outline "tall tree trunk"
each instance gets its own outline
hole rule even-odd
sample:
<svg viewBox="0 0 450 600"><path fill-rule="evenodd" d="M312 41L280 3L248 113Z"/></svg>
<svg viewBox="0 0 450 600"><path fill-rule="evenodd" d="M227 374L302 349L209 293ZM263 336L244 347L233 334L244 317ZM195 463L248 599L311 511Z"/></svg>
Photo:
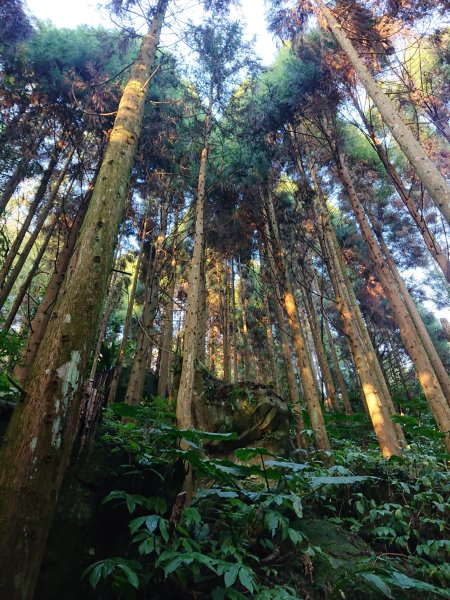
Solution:
<svg viewBox="0 0 450 600"><path fill-rule="evenodd" d="M138 405L142 398L149 357L151 356L152 336L152 329L158 306L161 273L164 255L164 245L166 240L169 205L169 194L167 189L162 202L158 235L154 245L154 257L150 253L146 283L145 297L138 332L135 351L125 398L126 403L132 405Z"/></svg>
<svg viewBox="0 0 450 600"><path fill-rule="evenodd" d="M326 401L329 407L334 411L339 412L340 408L330 368L328 364L320 332L319 326L317 322L315 308L311 296L313 292L305 287L301 289L303 302L310 327L315 350L327 396ZM304 280L305 286L307 281Z"/></svg>
<svg viewBox="0 0 450 600"><path fill-rule="evenodd" d="M49 182L58 161L60 151L56 145L51 157L48 165L43 174L33 200L30 206L26 217L7 255L0 271L0 288L4 285L9 270L20 249L22 243L25 236L28 232L29 227L44 197Z"/></svg>
<svg viewBox="0 0 450 600"><path fill-rule="evenodd" d="M443 215L447 222L450 222L450 189L444 178L435 165L430 159L410 129L403 121L390 100L372 76L347 36L343 28L338 22L332 12L326 5L323 0L313 0L326 20L334 36L345 53L369 95L378 109L383 120L388 126L397 142L423 183L431 198Z"/></svg>
<svg viewBox="0 0 450 600"><path fill-rule="evenodd" d="M421 234L427 248L441 269L447 281L450 283L450 263L448 255L441 247L439 243L429 229L424 217L418 208L415 202L408 192L403 184L401 179L384 148L382 143L378 138L372 124L366 117L364 113L360 108L356 100L353 101L368 132L374 147L387 172L390 177L395 188Z"/></svg>
<svg viewBox="0 0 450 600"><path fill-rule="evenodd" d="M114 243L123 209L139 136L150 69L155 57L168 0L159 0L149 33L145 36L120 103L103 162L77 246L71 261L68 278L62 290L26 385L27 396L13 414L0 455L0 562L2 569L0 597L10 600L32 600L49 529L78 424L85 371L97 325L112 263Z"/></svg>
<svg viewBox="0 0 450 600"><path fill-rule="evenodd" d="M340 260L330 221L328 216L324 198L315 172L310 164L311 173L319 202L319 213L318 220L320 233L319 237L329 276L334 290L336 302L341 317L344 333L348 340L353 358L360 380L366 406L383 455L388 459L391 455L400 455L400 447L397 432L390 418L389 399L386 394L387 387L380 384L380 375L374 367L376 357L369 336L365 338L361 332L362 322L362 316L360 323L356 315L359 308L350 293L344 273L343 265Z"/></svg>
<svg viewBox="0 0 450 600"><path fill-rule="evenodd" d="M196 359L198 364L205 364L206 360L206 336L208 327L207 323L208 319L207 310L207 296L206 273L206 254L204 246L201 261L199 289L198 314L197 317L197 343L196 341L197 354ZM201 378L197 378L196 384L201 384Z"/></svg>
<svg viewBox="0 0 450 600"><path fill-rule="evenodd" d="M117 273L113 271L110 278L108 294L107 296L103 313L97 333L97 341L92 359L92 363L89 376L86 385L88 393L92 392L94 381L101 352L101 348L104 341L108 324L114 308L114 296L117 291L116 287L117 283ZM119 249L119 243L117 247Z"/></svg>
<svg viewBox="0 0 450 600"><path fill-rule="evenodd" d="M263 293L264 319L264 324L266 332L267 345L271 367L272 376L271 379L273 383L274 390L277 395L281 395L281 389L279 380L279 376L276 352L272 328L272 323L267 291L264 286Z"/></svg>
<svg viewBox="0 0 450 600"><path fill-rule="evenodd" d="M54 271L51 276L43 299L39 306L31 326L31 335L14 370L14 377L23 385L24 385L44 335L68 268L69 262L73 252L88 206L93 190L91 185L81 203L71 227L67 235L64 245L57 258Z"/></svg>
<svg viewBox="0 0 450 600"><path fill-rule="evenodd" d="M58 222L58 217L56 216L53 221L53 222L49 227L47 232L32 266L20 288L15 298L12 306L3 324L2 330L7 332L12 325L17 314L22 304L24 298L31 285L33 279L39 267L48 245Z"/></svg>
<svg viewBox="0 0 450 600"><path fill-rule="evenodd" d="M41 231L50 212L54 207L56 198L62 183L66 175L74 150L72 150L67 159L57 179L47 200L41 210L32 233L29 237L9 274L8 278L3 283L0 293L0 309L3 307L33 247L39 234ZM67 192L68 195L73 184L73 180Z"/></svg>
<svg viewBox="0 0 450 600"><path fill-rule="evenodd" d="M128 340L134 304L137 285L141 268L144 246L147 233L147 229L148 213L144 218L142 229L140 245L128 300L127 311L125 317L121 343L115 365L109 391L107 403L109 405L114 402L116 395Z"/></svg>
<svg viewBox="0 0 450 600"><path fill-rule="evenodd" d="M188 295L184 333L184 338L182 358L182 368L178 392L176 413L178 429L188 429L193 427L193 411L192 407L197 358L199 350L198 346L199 338L199 318L202 311L201 305L202 301L201 294L203 272L201 267L204 260L204 222L205 188L206 171L208 155L209 122L211 106L211 99L208 113L207 122L205 126L205 143L201 152L199 173L195 206L195 228L193 252L188 281Z"/></svg>
<svg viewBox="0 0 450 600"><path fill-rule="evenodd" d="M274 256L270 256L269 240L266 240L266 245L265 259L267 262L267 267L275 297L275 302L278 327L278 333L282 354L290 403L294 415L296 431L296 439L297 447L307 449L308 447L308 441L303 432L305 428L300 401L300 396L295 373L292 361L292 353L290 348L288 336L286 332L285 315L282 306L282 298L278 282L276 276Z"/></svg>
<svg viewBox="0 0 450 600"><path fill-rule="evenodd" d="M32 140L27 140L23 148L22 158L17 163L12 173L7 181L0 198L0 216L4 213L8 203L13 195L20 182L24 179L28 171L30 160L35 156L37 148L47 133L47 130L42 132Z"/></svg>
<svg viewBox="0 0 450 600"><path fill-rule="evenodd" d="M244 282L241 263L239 259L238 265L239 285L239 296L241 308L241 313L242 325L241 330L243 359L245 372L245 380L250 381L254 375L252 371L251 358L250 360L251 350L251 344L248 333L248 329L246 311L246 302L244 286Z"/></svg>
<svg viewBox="0 0 450 600"><path fill-rule="evenodd" d="M267 239L272 247L268 247L269 260L272 261L271 268L275 273L277 265L283 280L283 301L291 330L296 351L299 371L306 403L317 447L320 451L327 451L331 449L321 408L319 395L313 373L311 361L307 348L304 334L301 327L291 281L285 265L283 251L281 244L275 212L271 198L268 195L265 199L265 204L267 211L267 220L265 224L265 231ZM278 265L274 262L277 255Z"/></svg>
<svg viewBox="0 0 450 600"><path fill-rule="evenodd" d="M351 415L353 412L350 401L347 389L342 372L340 367L335 344L326 315L323 315L323 319L325 331L330 349L335 373L342 396L342 401L346 415Z"/></svg>
<svg viewBox="0 0 450 600"><path fill-rule="evenodd" d="M232 341L233 349L233 381L236 382L239 380L239 366L238 345L237 334L236 311L235 283L234 261L232 257L231 262L231 321L230 319Z"/></svg>
<svg viewBox="0 0 450 600"><path fill-rule="evenodd" d="M387 408L390 415L396 414L390 391L386 382L381 366L379 362L354 292L353 287L347 275L342 256L334 229L329 219L328 211L324 195L313 164L309 160L309 166L312 179L316 190L319 203L319 222L323 233L326 237L331 260L335 261L338 268L339 278L339 282L342 282L341 293L345 295L349 307L357 325L360 337L365 348L365 357L369 365L369 369L375 378L376 386L381 396L383 403ZM398 440L402 443L406 443L401 426L395 423L394 428L396 431Z"/></svg>
<svg viewBox="0 0 450 600"><path fill-rule="evenodd" d="M438 354L429 334L403 279L400 274L389 250L383 238L379 225L370 219L376 235L390 271L394 279L402 298L406 306L419 336L421 342L428 356L441 386L448 403L450 402L450 380L447 371L442 362Z"/></svg>
<svg viewBox="0 0 450 600"><path fill-rule="evenodd" d="M176 280L176 259L174 254L171 263L170 283L167 294L168 298L165 310L164 327L162 346L162 354L159 372L158 387L158 396L165 397L170 393L170 372L172 363L173 349L173 328L174 300Z"/></svg>
<svg viewBox="0 0 450 600"><path fill-rule="evenodd" d="M227 384L231 382L231 360L230 337L230 318L229 275L228 262L226 258L222 260L223 268L223 294L221 294L222 300L222 325L223 347L223 360L224 380Z"/></svg>
<svg viewBox="0 0 450 600"><path fill-rule="evenodd" d="M371 258L374 263L378 277L385 293L397 324L405 347L414 365L419 381L434 415L440 431L446 434L445 445L450 453L450 409L438 379L423 346L413 322L395 284L393 277L386 268L383 256L367 221L360 203L345 162L344 156L340 154L337 163L339 174L350 201L361 231L368 247Z"/></svg>

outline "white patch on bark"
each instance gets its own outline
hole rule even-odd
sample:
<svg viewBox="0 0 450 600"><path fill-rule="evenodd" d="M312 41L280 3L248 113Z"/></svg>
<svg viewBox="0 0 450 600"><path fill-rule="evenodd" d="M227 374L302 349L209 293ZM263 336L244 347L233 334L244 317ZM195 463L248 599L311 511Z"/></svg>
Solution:
<svg viewBox="0 0 450 600"><path fill-rule="evenodd" d="M38 440L38 438L37 437L33 437L30 443L30 447L33 452L36 448Z"/></svg>
<svg viewBox="0 0 450 600"><path fill-rule="evenodd" d="M59 449L61 444L61 419L59 415L55 417L55 419L52 426L52 445L57 449Z"/></svg>
<svg viewBox="0 0 450 600"><path fill-rule="evenodd" d="M62 411L60 411L61 404L59 397L55 401L55 409L56 415L52 427L52 444L56 449L60 449L61 443L62 423L65 419L65 413L74 395L77 388L77 384L79 377L79 372L78 365L80 361L81 355L79 351L72 351L70 360L66 363L57 369L57 374L60 380L61 384Z"/></svg>
<svg viewBox="0 0 450 600"><path fill-rule="evenodd" d="M71 323L71 315L69 314L65 314L64 317L64 322L68 324Z"/></svg>

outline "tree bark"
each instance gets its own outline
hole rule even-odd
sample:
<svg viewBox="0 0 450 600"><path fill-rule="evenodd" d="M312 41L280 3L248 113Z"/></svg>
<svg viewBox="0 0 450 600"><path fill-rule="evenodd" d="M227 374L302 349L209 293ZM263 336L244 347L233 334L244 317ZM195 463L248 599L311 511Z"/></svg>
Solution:
<svg viewBox="0 0 450 600"><path fill-rule="evenodd" d="M435 165L430 159L407 125L403 121L390 100L372 76L345 33L343 28L338 22L332 12L325 4L323 0L313 0L326 20L334 36L347 56L354 69L377 108L383 120L388 126L397 142L426 188L431 198L448 223L450 222L450 189L444 178Z"/></svg>
<svg viewBox="0 0 450 600"><path fill-rule="evenodd" d="M166 239L169 205L169 194L166 189L161 207L161 211L158 236L154 244L154 257L150 255L146 283L145 297L138 332L135 352L125 398L126 403L132 405L138 405L142 399L148 360L152 343L151 332L158 306L161 270L163 263L164 244Z"/></svg>
<svg viewBox="0 0 450 600"><path fill-rule="evenodd" d="M340 177L349 198L361 231L368 247L371 258L374 263L377 274L391 308L395 320L399 328L404 345L414 365L419 381L434 415L440 431L446 434L445 441L446 448L450 453L450 409L438 379L423 346L407 308L403 302L392 276L386 268L382 253L372 233L363 211L342 154L339 154L337 165Z"/></svg>
<svg viewBox="0 0 450 600"><path fill-rule="evenodd" d="M237 382L239 378L239 364L238 345L237 334L236 311L235 283L234 261L232 257L231 262L231 333L233 349L233 381Z"/></svg>
<svg viewBox="0 0 450 600"><path fill-rule="evenodd" d="M450 262L447 254L444 252L439 243L429 229L427 224L424 218L413 199L409 194L403 184L399 175L390 160L386 151L377 136L373 126L366 117L364 113L358 106L356 101L353 102L359 113L372 141L373 146L391 179L394 186L421 234L427 248L441 269L447 281L450 283Z"/></svg>
<svg viewBox="0 0 450 600"><path fill-rule="evenodd" d="M266 246L265 257L273 291L275 295L275 301L278 329L278 334L282 353L290 404L293 410L296 428L296 442L298 448L308 449L308 441L306 436L302 433L305 429L300 400L300 396L295 373L292 361L292 355L286 330L285 319L285 315L282 306L282 298L277 277L276 266L274 258L270 253L271 249L269 239L266 239L265 248ZM269 230L265 226L265 234L269 234Z"/></svg>
<svg viewBox="0 0 450 600"><path fill-rule="evenodd" d="M390 271L394 279L402 298L407 308L418 334L421 342L427 354L441 386L448 403L450 402L450 380L447 371L442 362L438 354L429 334L403 279L400 274L389 250L383 238L379 226L370 219L376 235Z"/></svg>
<svg viewBox="0 0 450 600"><path fill-rule="evenodd" d="M145 240L147 232L147 225L148 215L146 215L143 223L140 246L137 258L135 269L129 294L126 316L125 317L121 343L115 365L109 391L107 403L109 405L113 403L116 395L126 350L134 305L137 284L141 268Z"/></svg>
<svg viewBox="0 0 450 600"><path fill-rule="evenodd" d="M197 189L197 196L195 206L195 229L193 253L188 281L188 294L182 360L182 368L177 398L177 405L176 412L178 429L188 429L193 427L193 412L192 407L196 366L196 361L198 356L199 326L199 320L201 308L201 280L204 275L202 271L202 265L204 254L204 217L205 195L205 184L208 150L209 124L206 122L205 137L205 144L201 152L199 173Z"/></svg>
<svg viewBox="0 0 450 600"><path fill-rule="evenodd" d="M20 308L24 298L31 285L33 279L39 267L48 245L58 222L58 216L56 216L52 224L50 225L43 241L37 255L29 272L17 293L12 306L3 324L2 329L4 331L8 331L10 327L11 327Z"/></svg>
<svg viewBox="0 0 450 600"><path fill-rule="evenodd" d="M361 332L361 324L356 317L359 307L353 302L349 292L342 264L338 256L338 250L333 237L332 226L329 220L325 203L314 169L310 167L311 173L319 201L318 218L320 233L319 237L329 276L334 290L336 302L342 320L343 330L348 340L363 392L366 406L384 458L400 454L400 446L396 430L390 418L389 401L386 395L386 386L382 386L377 372L373 367L376 357L369 336L365 338ZM372 355L372 359L369 363L368 354Z"/></svg>
<svg viewBox="0 0 450 600"><path fill-rule="evenodd" d="M24 385L44 335L68 268L69 262L73 252L88 206L92 193L92 185L85 195L78 210L69 232L68 233L64 245L57 258L54 271L51 276L43 299L39 306L31 326L31 335L14 370L14 375L18 382Z"/></svg>
<svg viewBox="0 0 450 600"><path fill-rule="evenodd" d="M48 533L56 503L78 425L85 369L92 346L112 263L114 244L126 197L140 131L149 72L155 57L167 1L159 0L149 33L144 37L138 57L132 68L130 78L124 90L103 162L77 246L71 261L68 278L62 290L26 385L27 396L14 412L0 456L0 563L2 567L0 597L10 600L32 600Z"/></svg>
<svg viewBox="0 0 450 600"><path fill-rule="evenodd" d="M173 329L174 299L176 280L176 259L174 254L171 263L170 283L168 290L168 298L165 311L163 339L162 344L162 353L159 372L158 389L158 396L165 397L170 393L170 386L169 384L173 353Z"/></svg>
<svg viewBox="0 0 450 600"><path fill-rule="evenodd" d="M320 400L312 368L311 360L307 348L304 334L301 327L291 281L284 262L284 257L279 235L277 222L273 205L271 198L268 195L265 199L265 204L267 211L267 220L265 224L267 240L272 240L272 248L268 247L269 259L274 261L272 268L276 266L274 256L278 257L278 268L283 279L283 301L291 330L296 351L301 381L315 439L318 450L325 452L331 449L320 404Z"/></svg>
<svg viewBox="0 0 450 600"><path fill-rule="evenodd" d="M221 295L222 311L221 309L222 317L222 326L223 348L223 362L224 380L227 384L231 382L231 360L230 337L230 322L229 315L230 317L229 278L228 260L226 258L222 260L223 268L223 283L224 287Z"/></svg>
<svg viewBox="0 0 450 600"><path fill-rule="evenodd" d="M9 270L20 249L22 243L25 236L28 232L29 227L44 197L50 179L57 164L60 153L57 144L51 156L49 163L43 174L33 200L30 206L26 217L7 255L0 271L0 288L4 285Z"/></svg>
<svg viewBox="0 0 450 600"><path fill-rule="evenodd" d="M246 311L246 301L244 287L244 281L241 263L239 259L238 265L239 283L239 298L241 306L241 311L242 325L241 330L243 359L244 359L245 380L250 381L254 376L250 357L251 351L251 344L248 333L248 329Z"/></svg>
<svg viewBox="0 0 450 600"><path fill-rule="evenodd" d="M307 317L310 327L314 346L327 396L326 402L330 409L336 412L340 412L340 408L330 368L327 361L323 344L321 337L311 296L312 292L302 287L302 297Z"/></svg>
<svg viewBox="0 0 450 600"><path fill-rule="evenodd" d="M46 130L31 141L28 139L22 150L23 152L22 158L18 161L14 170L7 181L4 189L0 197L0 215L3 214L8 204L16 189L27 173L30 161L35 155L37 149L47 132Z"/></svg>
<svg viewBox="0 0 450 600"><path fill-rule="evenodd" d="M60 173L44 206L42 207L32 233L22 249L13 267L9 273L9 277L3 283L0 293L0 309L3 307L33 247L39 234L43 227L50 212L54 207L56 198L62 183L66 175L74 150L72 150L69 155ZM70 184L69 191L72 185Z"/></svg>

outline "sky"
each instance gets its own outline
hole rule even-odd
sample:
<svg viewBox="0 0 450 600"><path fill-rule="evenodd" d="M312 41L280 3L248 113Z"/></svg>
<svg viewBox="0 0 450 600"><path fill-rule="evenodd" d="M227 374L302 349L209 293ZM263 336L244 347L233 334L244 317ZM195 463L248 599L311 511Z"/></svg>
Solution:
<svg viewBox="0 0 450 600"><path fill-rule="evenodd" d="M103 25L105 27L111 27L111 22L107 12L98 8L98 3L94 0L26 0L29 10L29 14L43 20L51 20L56 27L75 27L80 24L85 24L93 26ZM246 30L249 37L256 36L255 51L264 64L270 64L273 60L276 48L273 38L266 30L264 0L241 0L241 8L233 10L232 17L246 24ZM179 14L180 21L185 21L189 18L194 19L199 15L198 3L194 0L186 5L191 8ZM170 34L166 31L164 42L168 46L172 46L176 42L169 38Z"/></svg>

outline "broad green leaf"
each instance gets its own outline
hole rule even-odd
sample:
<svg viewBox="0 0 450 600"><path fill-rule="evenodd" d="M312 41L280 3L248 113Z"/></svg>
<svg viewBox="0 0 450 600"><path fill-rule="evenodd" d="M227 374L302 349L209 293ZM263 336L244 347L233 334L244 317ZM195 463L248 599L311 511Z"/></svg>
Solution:
<svg viewBox="0 0 450 600"><path fill-rule="evenodd" d="M276 457L276 455L272 453L265 448L261 448L255 447L257 448L243 448L235 450L234 453L238 460L244 461L244 462L259 456L269 456Z"/></svg>
<svg viewBox="0 0 450 600"><path fill-rule="evenodd" d="M383 593L385 597L393 599L392 593L390 589L387 585L378 575L370 573L361 573L361 576L366 580L374 587L382 593Z"/></svg>
<svg viewBox="0 0 450 600"><path fill-rule="evenodd" d="M326 476L318 477L313 476L308 478L315 487L322 485L328 484L335 485L349 485L369 480L370 479L376 479L375 477L367 476L346 476L330 477Z"/></svg>
<svg viewBox="0 0 450 600"><path fill-rule="evenodd" d="M239 580L243 587L247 589L250 593L253 593L254 589L254 583L253 572L249 569L245 567L241 567L239 571Z"/></svg>
<svg viewBox="0 0 450 600"><path fill-rule="evenodd" d="M178 556L174 558L165 566L164 570L165 578L166 578L172 573L177 570L179 566L183 563L183 556Z"/></svg>
<svg viewBox="0 0 450 600"><path fill-rule="evenodd" d="M238 564L234 564L229 570L224 573L224 581L225 585L227 588L233 585L235 582L238 575L241 564L240 566L239 562Z"/></svg>
<svg viewBox="0 0 450 600"><path fill-rule="evenodd" d="M178 434L178 436L188 441L204 440L215 441L213 440L221 441L230 440L234 440L238 439L238 435L234 432L230 433L223 433L207 432L193 429L183 430L178 430L174 428L172 430Z"/></svg>
<svg viewBox="0 0 450 600"><path fill-rule="evenodd" d="M128 565L122 563L118 563L117 568L121 569L125 574L127 579L131 586L138 590L139 587L139 578L136 572L131 569Z"/></svg>
<svg viewBox="0 0 450 600"><path fill-rule="evenodd" d="M130 514L133 513L136 507L136 503L133 497L129 495L127 495L126 498L126 502L128 510Z"/></svg>
<svg viewBox="0 0 450 600"><path fill-rule="evenodd" d="M287 469L295 472L303 470L310 468L310 465L302 463L296 463L287 461L272 460L265 462L266 466L273 467L279 467Z"/></svg>
<svg viewBox="0 0 450 600"><path fill-rule="evenodd" d="M229 490L225 490L218 488L209 488L207 489L202 489L197 492L197 497L201 498L209 496L217 496L223 498L239 498L239 493L235 491Z"/></svg>
<svg viewBox="0 0 450 600"><path fill-rule="evenodd" d="M303 535L299 532L289 527L288 532L289 537L294 545L300 544L303 539Z"/></svg>
<svg viewBox="0 0 450 600"><path fill-rule="evenodd" d="M129 524L130 533L133 534L146 522L146 517L139 517L137 518L132 520Z"/></svg>
<svg viewBox="0 0 450 600"><path fill-rule="evenodd" d="M90 583L93 588L96 589L102 575L103 562L100 562L95 564L92 568L90 566L89 581ZM85 575L87 572L86 570Z"/></svg>
<svg viewBox="0 0 450 600"><path fill-rule="evenodd" d="M400 572L395 571L390 574L389 581L394 585L403 589L415 589L426 592L430 592L443 597L448 598L448 593L444 590L428 583L412 578Z"/></svg>
<svg viewBox="0 0 450 600"><path fill-rule="evenodd" d="M147 517L146 516L145 522L146 526L150 533L153 533L156 529L157 528L160 517L156 515L151 515Z"/></svg>

